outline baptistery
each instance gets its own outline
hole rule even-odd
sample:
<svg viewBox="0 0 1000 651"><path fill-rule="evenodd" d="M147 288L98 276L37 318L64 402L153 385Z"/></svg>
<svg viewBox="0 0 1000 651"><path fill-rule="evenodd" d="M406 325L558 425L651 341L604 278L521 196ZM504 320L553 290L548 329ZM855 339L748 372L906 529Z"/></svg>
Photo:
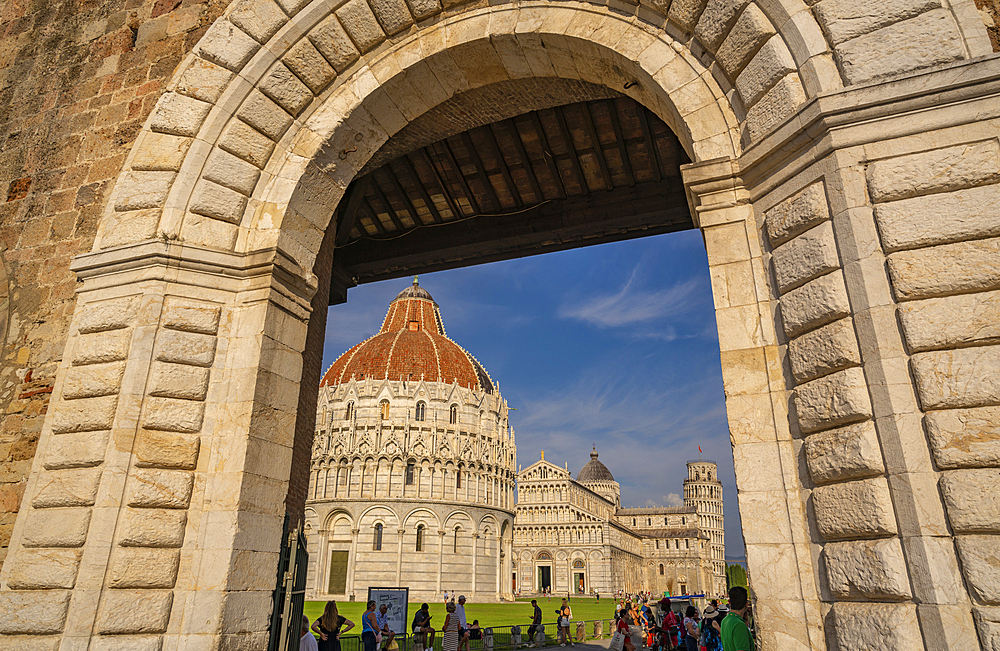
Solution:
<svg viewBox="0 0 1000 651"><path fill-rule="evenodd" d="M343 353L324 374L320 386L306 517L310 564L307 596L311 599L366 599L368 587L409 587L411 600L431 600L447 590L483 601L511 598L511 548L516 472L516 447L506 404L497 385L477 359L447 336L439 306L416 279L391 302L379 332Z"/></svg>

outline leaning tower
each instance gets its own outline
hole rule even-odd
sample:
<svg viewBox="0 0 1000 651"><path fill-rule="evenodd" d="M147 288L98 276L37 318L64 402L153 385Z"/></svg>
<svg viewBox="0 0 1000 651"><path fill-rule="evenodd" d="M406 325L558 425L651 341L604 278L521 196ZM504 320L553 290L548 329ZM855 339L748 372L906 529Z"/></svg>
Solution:
<svg viewBox="0 0 1000 651"><path fill-rule="evenodd" d="M722 485L717 476L717 464L713 461L705 460L687 461L688 476L684 482L684 506L696 508L699 519L699 526L708 533L711 541L711 555L713 566L714 593L719 594L726 590L725 567L724 518Z"/></svg>

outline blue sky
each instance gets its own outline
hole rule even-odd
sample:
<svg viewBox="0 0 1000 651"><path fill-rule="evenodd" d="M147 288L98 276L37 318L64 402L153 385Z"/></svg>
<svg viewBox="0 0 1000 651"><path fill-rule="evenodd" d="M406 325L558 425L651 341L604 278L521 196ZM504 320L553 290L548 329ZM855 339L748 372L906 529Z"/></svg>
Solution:
<svg viewBox="0 0 1000 651"><path fill-rule="evenodd" d="M686 460L698 458L700 444L704 458L717 461L725 495L727 558L744 558L737 506L733 462L726 420L718 343L705 250L699 230L677 233L423 275L419 281L440 306L447 334L481 361L511 406L520 466L533 463L544 448L548 460L568 466L574 475L588 459L592 444L622 487L622 506L680 505ZM352 288L347 303L330 308L324 355L324 369L352 345L376 332L393 297L413 280L399 279Z"/></svg>

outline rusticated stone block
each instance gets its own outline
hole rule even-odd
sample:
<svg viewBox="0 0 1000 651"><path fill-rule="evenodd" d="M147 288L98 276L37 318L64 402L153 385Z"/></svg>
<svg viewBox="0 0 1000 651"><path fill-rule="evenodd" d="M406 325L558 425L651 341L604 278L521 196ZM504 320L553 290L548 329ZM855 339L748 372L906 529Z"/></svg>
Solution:
<svg viewBox="0 0 1000 651"><path fill-rule="evenodd" d="M973 611L979 633L981 643L984 651L1000 651L1000 608L994 607L974 607Z"/></svg>
<svg viewBox="0 0 1000 651"><path fill-rule="evenodd" d="M957 60L964 56L961 35L949 10L937 9L908 20L894 24L843 43L833 48L846 83L855 84L885 76L895 75ZM892 61L888 66L885 61Z"/></svg>
<svg viewBox="0 0 1000 651"><path fill-rule="evenodd" d="M1000 533L1000 493L996 490L1000 483L1000 468L953 470L942 473L940 485L950 523L954 531L962 533Z"/></svg>
<svg viewBox="0 0 1000 651"><path fill-rule="evenodd" d="M196 433L200 431L204 415L205 404L199 401L181 400L166 398L149 397L145 400L146 404L143 420L143 425L146 429L187 433Z"/></svg>
<svg viewBox="0 0 1000 651"><path fill-rule="evenodd" d="M92 506L95 502L101 475L101 468L85 468L43 472L38 476L38 489L32 501L32 505L37 509L60 507Z"/></svg>
<svg viewBox="0 0 1000 651"><path fill-rule="evenodd" d="M177 91L184 95L213 104L217 102L225 89L235 76L234 73L222 66L202 58L194 58L189 66L182 75L177 86Z"/></svg>
<svg viewBox="0 0 1000 651"><path fill-rule="evenodd" d="M162 635L109 635L105 636L95 635L90 638L89 651L162 651L163 643Z"/></svg>
<svg viewBox="0 0 1000 651"><path fill-rule="evenodd" d="M283 59L284 64L308 87L313 94L319 94L335 77L337 73L331 65L308 39L303 39L290 49Z"/></svg>
<svg viewBox="0 0 1000 651"><path fill-rule="evenodd" d="M162 210L158 207L147 209L106 213L104 217L105 229L100 239L100 248L105 249L140 242L155 237Z"/></svg>
<svg viewBox="0 0 1000 651"><path fill-rule="evenodd" d="M805 382L848 367L861 365L861 358L852 321L849 317L821 327L789 341L788 350L790 366L794 377L800 382Z"/></svg>
<svg viewBox="0 0 1000 651"><path fill-rule="evenodd" d="M195 50L198 55L236 72L242 69L259 48L259 44L244 32L225 19L218 19L211 26L206 33L200 40Z"/></svg>
<svg viewBox="0 0 1000 651"><path fill-rule="evenodd" d="M271 0L242 0L234 5L229 15L229 20L259 43L263 44L275 34L288 19L280 7Z"/></svg>
<svg viewBox="0 0 1000 651"><path fill-rule="evenodd" d="M132 169L142 171L179 171L182 162L192 141L191 138L148 131L150 132L143 132L134 149L135 154L132 161Z"/></svg>
<svg viewBox="0 0 1000 651"><path fill-rule="evenodd" d="M898 651L904 649L918 649L924 646L923 637L917 620L915 604L888 604L839 602L832 605L838 648L842 651Z"/></svg>
<svg viewBox="0 0 1000 651"><path fill-rule="evenodd" d="M70 589L74 588L82 551L78 549L20 549L16 555L16 559L12 562L10 574L7 581L7 587L13 590L39 590Z"/></svg>
<svg viewBox="0 0 1000 651"><path fill-rule="evenodd" d="M64 399L89 398L117 394L120 388L125 369L125 361L102 364L95 364L70 368L66 373L64 382L62 395Z"/></svg>
<svg viewBox="0 0 1000 651"><path fill-rule="evenodd" d="M348 35L361 52L366 52L385 40L385 35L368 4L365 0L349 0L336 10L336 14Z"/></svg>
<svg viewBox="0 0 1000 651"><path fill-rule="evenodd" d="M829 210L823 182L818 180L765 212L765 223L771 246L778 246L795 236L806 231L829 217Z"/></svg>
<svg viewBox="0 0 1000 651"><path fill-rule="evenodd" d="M874 425L871 420L810 436L805 441L805 453L808 467L813 481L818 484L875 476L884 473L884 466Z"/></svg>
<svg viewBox="0 0 1000 651"><path fill-rule="evenodd" d="M896 252L888 256L888 267L895 291L903 301L976 291L990 290L1000 288L1000 237L982 240L941 245L917 250Z"/></svg>
<svg viewBox="0 0 1000 651"><path fill-rule="evenodd" d="M962 563L963 573L972 589L973 594L979 602L995 605L1000 605L1000 536L972 535L970 536L956 536L956 542Z"/></svg>
<svg viewBox="0 0 1000 651"><path fill-rule="evenodd" d="M117 396L106 396L102 397L71 400L61 400L56 408L52 423L52 431L57 434L64 433L86 431L108 430L112 427L117 404Z"/></svg>
<svg viewBox="0 0 1000 651"><path fill-rule="evenodd" d="M221 310L219 306L198 301L192 301L177 297L167 297L164 302L162 321L163 327L188 332L213 335L218 332Z"/></svg>
<svg viewBox="0 0 1000 651"><path fill-rule="evenodd" d="M197 185L191 201L190 208L191 212L238 225L241 222L247 201L247 197L234 191L202 178Z"/></svg>
<svg viewBox="0 0 1000 651"><path fill-rule="evenodd" d="M222 250L231 250L235 245L239 229L238 225L189 212L185 216L183 224L182 237L184 241L195 245L199 245Z"/></svg>
<svg viewBox="0 0 1000 651"><path fill-rule="evenodd" d="M943 148L872 162L867 169L867 182L872 200L878 203L997 182L1000 178L1000 143L996 138L991 140Z"/></svg>
<svg viewBox="0 0 1000 651"><path fill-rule="evenodd" d="M1000 235L1000 224L995 217L1000 209L1000 185L990 185L940 194L934 194L875 205L875 215L884 249L889 252Z"/></svg>
<svg viewBox="0 0 1000 651"><path fill-rule="evenodd" d="M193 474L188 471L148 469L144 468L135 470L130 476L127 502L129 506L147 508L187 508L190 501L194 478Z"/></svg>
<svg viewBox="0 0 1000 651"><path fill-rule="evenodd" d="M776 85L778 81L787 75L795 72L797 67L792 56L780 35L775 35L769 39L738 76L736 80L736 85L746 107L751 107L769 90Z"/></svg>
<svg viewBox="0 0 1000 651"><path fill-rule="evenodd" d="M719 46L746 4L748 0L709 0L697 23L694 33L696 38L710 51L715 51Z"/></svg>
<svg viewBox="0 0 1000 651"><path fill-rule="evenodd" d="M1000 405L1000 346L984 346L913 354L911 362L920 400L924 409L936 409Z"/></svg>
<svg viewBox="0 0 1000 651"><path fill-rule="evenodd" d="M120 547L114 550L110 565L110 587L119 589L136 588L154 589L159 588L173 588L177 578L180 556L179 549L132 547Z"/></svg>
<svg viewBox="0 0 1000 651"><path fill-rule="evenodd" d="M812 432L830 428L870 418L872 413L871 405L863 372L860 368L850 368L801 385L796 390L795 405L799 423L803 432Z"/></svg>
<svg viewBox="0 0 1000 651"><path fill-rule="evenodd" d="M275 143L264 135L240 120L234 119L229 122L219 142L219 147L224 150L235 155L259 168L263 168L271 154Z"/></svg>
<svg viewBox="0 0 1000 651"><path fill-rule="evenodd" d="M214 359L216 337L197 333L167 330L159 333L156 348L156 360L198 366L211 366Z"/></svg>
<svg viewBox="0 0 1000 651"><path fill-rule="evenodd" d="M775 249L772 254L772 261L780 293L785 293L815 278L840 267L838 252L831 222L826 221L801 234Z"/></svg>
<svg viewBox="0 0 1000 651"><path fill-rule="evenodd" d="M389 35L395 34L413 24L413 20L410 14L407 6L404 0L371 0L371 5L377 17L385 32Z"/></svg>
<svg viewBox="0 0 1000 651"><path fill-rule="evenodd" d="M127 359L131 338L131 330L118 330L120 331L100 332L82 335L75 339L72 362L76 366L111 362Z"/></svg>
<svg viewBox="0 0 1000 651"><path fill-rule="evenodd" d="M236 114L240 119L265 135L273 141L278 141L282 135L292 123L292 117L278 105L256 89L251 92Z"/></svg>
<svg viewBox="0 0 1000 651"><path fill-rule="evenodd" d="M733 28L718 50L716 59L731 79L735 79L752 57L768 39L776 33L773 25L757 4L749 4L737 20Z"/></svg>
<svg viewBox="0 0 1000 651"><path fill-rule="evenodd" d="M91 516L91 508L65 508L59 509L30 510L28 514L22 538L22 544L26 547L80 547L85 543Z"/></svg>
<svg viewBox="0 0 1000 651"><path fill-rule="evenodd" d="M62 635L5 635L1 642L4 644L4 651L58 651L62 639Z"/></svg>
<svg viewBox="0 0 1000 651"><path fill-rule="evenodd" d="M136 465L140 467L156 467L192 470L196 467L201 439L195 436L186 436L157 431L141 430L137 436L135 452L137 461Z"/></svg>
<svg viewBox="0 0 1000 651"><path fill-rule="evenodd" d="M345 31L339 19L335 16L329 16L310 31L309 38L315 47L338 73L342 72L359 58L360 54Z"/></svg>
<svg viewBox="0 0 1000 651"><path fill-rule="evenodd" d="M39 635L59 633L63 630L71 594L69 590L56 590L38 591L0 591L0 633L9 634L26 634Z"/></svg>
<svg viewBox="0 0 1000 651"><path fill-rule="evenodd" d="M442 8L440 0L407 0L410 12L415 19L419 21L441 12Z"/></svg>
<svg viewBox="0 0 1000 651"><path fill-rule="evenodd" d="M313 95L309 88L290 71L280 60L274 64L262 81L258 84L258 88L267 96L273 100L286 111L294 116L298 115L309 103L313 99Z"/></svg>
<svg viewBox="0 0 1000 651"><path fill-rule="evenodd" d="M187 136L192 137L196 135L212 107L210 103L177 93L169 92L162 96L153 112L149 125L153 131L181 136Z"/></svg>
<svg viewBox="0 0 1000 651"><path fill-rule="evenodd" d="M854 0L822 0L814 4L813 10L834 45L871 32L888 25L917 16L922 13L941 6L940 0L885 0L872 4L859 4Z"/></svg>
<svg viewBox="0 0 1000 651"><path fill-rule="evenodd" d="M208 180L247 196L251 195L261 172L256 166L222 149L216 149L212 152L202 177Z"/></svg>
<svg viewBox="0 0 1000 651"><path fill-rule="evenodd" d="M899 538L882 540L827 543L823 549L827 579L832 593L840 599L889 600L908 599L911 595L908 572Z"/></svg>
<svg viewBox="0 0 1000 651"><path fill-rule="evenodd" d="M165 201L176 174L169 171L131 171L117 185L115 189L115 210L120 212L161 207Z"/></svg>
<svg viewBox="0 0 1000 651"><path fill-rule="evenodd" d="M789 337L796 337L810 330L850 315L850 305L842 273L836 271L811 281L800 287L789 292L781 298L780 305L785 334Z"/></svg>
<svg viewBox="0 0 1000 651"><path fill-rule="evenodd" d="M897 533L895 516L886 478L880 477L817 487L813 492L813 504L818 529L826 540L854 539L886 537Z"/></svg>
<svg viewBox="0 0 1000 651"><path fill-rule="evenodd" d="M916 352L974 344L1000 343L1000 290L973 294L966 294L911 302L900 305L898 313L910 351Z"/></svg>
<svg viewBox="0 0 1000 651"><path fill-rule="evenodd" d="M97 301L84 305L77 320L77 329L82 334L93 333L126 328L134 324L138 313L140 297L136 296L128 297L103 301Z"/></svg>
<svg viewBox="0 0 1000 651"><path fill-rule="evenodd" d="M44 467L50 470L89 467L98 465L103 462L110 434L109 430L99 431L63 434L52 438L45 453Z"/></svg>
<svg viewBox="0 0 1000 651"><path fill-rule="evenodd" d="M668 17L670 21L688 30L693 30L699 17L706 5L707 0L674 0L669 4Z"/></svg>
<svg viewBox="0 0 1000 651"><path fill-rule="evenodd" d="M168 590L108 590L103 593L103 598L96 625L98 632L104 634L117 634L160 633L165 631L170 615L173 593Z"/></svg>
<svg viewBox="0 0 1000 651"><path fill-rule="evenodd" d="M183 544L187 515L186 511L173 509L157 509L147 508L135 509L129 508L125 510L119 535L119 544L123 546L144 547L179 547Z"/></svg>
<svg viewBox="0 0 1000 651"><path fill-rule="evenodd" d="M152 396L174 398L190 400L204 400L208 391L209 369L187 365L156 362L153 366L148 394Z"/></svg>
<svg viewBox="0 0 1000 651"><path fill-rule="evenodd" d="M937 465L944 469L986 467L1000 467L1000 407L981 407L978 408L936 411L928 413L925 417L925 425Z"/></svg>
<svg viewBox="0 0 1000 651"><path fill-rule="evenodd" d="M765 136L795 112L796 108L805 101L806 95L801 83L797 74L789 74L782 78L769 90L748 110L746 119L744 123L744 134L749 137L749 141L755 141Z"/></svg>

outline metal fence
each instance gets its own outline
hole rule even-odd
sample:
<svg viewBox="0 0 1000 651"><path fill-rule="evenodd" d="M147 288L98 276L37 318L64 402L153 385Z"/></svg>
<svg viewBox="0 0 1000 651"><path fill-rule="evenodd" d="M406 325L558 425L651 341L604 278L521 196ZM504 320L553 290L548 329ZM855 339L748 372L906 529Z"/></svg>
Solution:
<svg viewBox="0 0 1000 651"><path fill-rule="evenodd" d="M511 626L487 627L480 629L480 635L475 639L469 639L470 651L505 651L524 647L532 641L528 639L528 624ZM570 621L570 634L574 642L580 642L612 636L614 630L614 620L610 619ZM556 622L540 624L534 644L544 646L558 644L558 627ZM394 637L400 651L432 651L430 647L425 648L413 635L400 634ZM340 637L341 651L363 651L363 645L358 634ZM438 630L435 634L433 650L442 651L442 632Z"/></svg>

